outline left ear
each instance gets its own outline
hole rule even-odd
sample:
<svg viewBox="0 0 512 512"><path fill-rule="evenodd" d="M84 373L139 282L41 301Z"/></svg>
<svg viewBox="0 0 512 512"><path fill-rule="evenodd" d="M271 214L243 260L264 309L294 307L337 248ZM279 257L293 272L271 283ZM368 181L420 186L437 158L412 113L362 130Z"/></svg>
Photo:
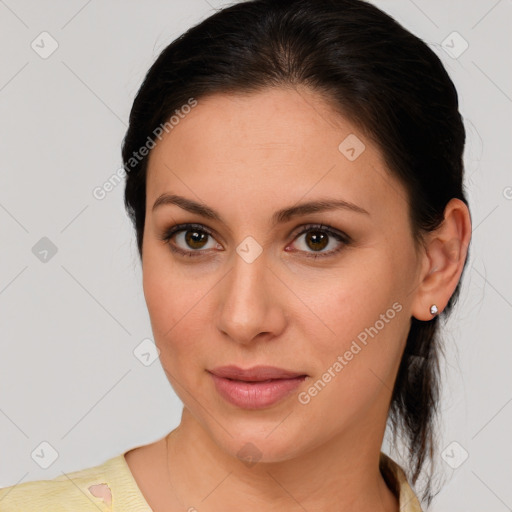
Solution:
<svg viewBox="0 0 512 512"><path fill-rule="evenodd" d="M459 281L463 270L471 237L471 220L468 208L464 202L456 198L452 198L445 207L444 220L438 228L425 236L425 259L419 284L416 289L411 311L412 315L418 320L427 321L432 319L435 315L431 314L430 308L434 303L438 309L438 315L445 308Z"/></svg>

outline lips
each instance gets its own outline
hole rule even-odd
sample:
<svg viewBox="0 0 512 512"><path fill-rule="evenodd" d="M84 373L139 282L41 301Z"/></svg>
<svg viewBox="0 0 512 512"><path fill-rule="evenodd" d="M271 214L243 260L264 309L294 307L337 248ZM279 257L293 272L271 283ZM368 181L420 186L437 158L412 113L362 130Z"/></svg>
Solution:
<svg viewBox="0 0 512 512"><path fill-rule="evenodd" d="M208 370L218 393L224 400L239 408L248 409L260 409L269 407L289 397L293 391L297 389L308 376L302 373L269 366L258 366L247 369L243 369L236 366L223 366Z"/></svg>
<svg viewBox="0 0 512 512"><path fill-rule="evenodd" d="M209 372L219 377L240 381L249 382L262 382L274 380L289 379L306 376L306 373L297 372L271 366L257 366L247 369L243 369L233 365L215 367Z"/></svg>

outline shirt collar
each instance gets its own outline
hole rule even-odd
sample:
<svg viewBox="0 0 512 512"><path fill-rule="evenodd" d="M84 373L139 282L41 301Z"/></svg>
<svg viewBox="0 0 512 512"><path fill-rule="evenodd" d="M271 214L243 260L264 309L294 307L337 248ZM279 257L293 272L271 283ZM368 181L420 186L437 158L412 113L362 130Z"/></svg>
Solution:
<svg viewBox="0 0 512 512"><path fill-rule="evenodd" d="M421 506L413 490L409 484L403 468L383 452L381 452L380 455L379 465L383 476L389 488L393 491L399 502L399 508L400 512L422 512Z"/></svg>

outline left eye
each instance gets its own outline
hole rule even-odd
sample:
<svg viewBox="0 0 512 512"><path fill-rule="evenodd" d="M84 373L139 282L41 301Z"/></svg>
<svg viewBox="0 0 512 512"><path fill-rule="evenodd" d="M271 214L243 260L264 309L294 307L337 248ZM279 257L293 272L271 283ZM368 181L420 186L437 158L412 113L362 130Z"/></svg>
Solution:
<svg viewBox="0 0 512 512"><path fill-rule="evenodd" d="M309 257L328 256L338 252L346 245L350 242L350 238L343 233L335 231L332 229L322 225L315 225L313 226L308 226L299 233L295 240L299 240L304 234L302 245L303 249L299 249ZM323 249L330 246L335 246L329 250L325 251ZM334 240L339 243L330 243Z"/></svg>

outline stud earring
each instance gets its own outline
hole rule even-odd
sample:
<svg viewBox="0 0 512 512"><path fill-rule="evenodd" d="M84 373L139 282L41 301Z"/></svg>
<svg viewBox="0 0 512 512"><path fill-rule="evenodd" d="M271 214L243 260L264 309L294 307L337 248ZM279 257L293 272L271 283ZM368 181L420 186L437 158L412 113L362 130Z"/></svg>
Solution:
<svg viewBox="0 0 512 512"><path fill-rule="evenodd" d="M431 305L430 309L430 313L435 316L438 312L438 307L434 304L432 305Z"/></svg>

